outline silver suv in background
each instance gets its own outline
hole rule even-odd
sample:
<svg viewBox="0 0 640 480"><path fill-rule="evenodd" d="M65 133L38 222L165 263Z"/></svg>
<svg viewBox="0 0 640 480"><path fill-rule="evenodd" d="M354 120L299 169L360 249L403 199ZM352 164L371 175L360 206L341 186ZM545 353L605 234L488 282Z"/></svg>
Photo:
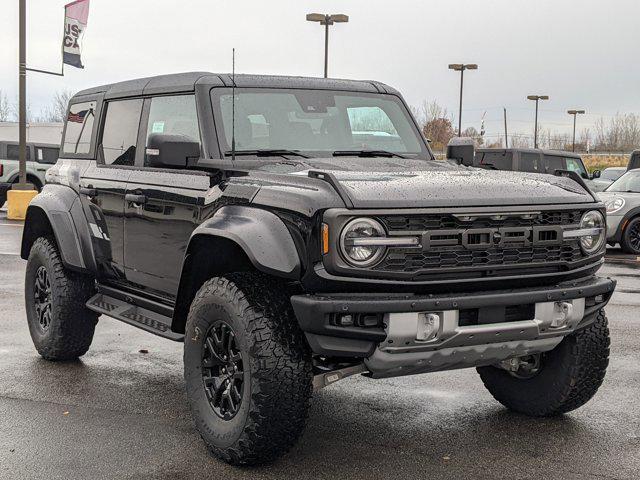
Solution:
<svg viewBox="0 0 640 480"><path fill-rule="evenodd" d="M604 190L619 178L627 171L627 167L610 167L602 170L600 177L592 180L593 186L592 190L599 192Z"/></svg>
<svg viewBox="0 0 640 480"><path fill-rule="evenodd" d="M39 192L45 183L45 174L51 165L55 164L59 156L59 145L54 144L36 143L27 143L27 181L32 184ZM15 142L0 142L0 207L2 207L6 201L6 192L18 181L19 169L19 145Z"/></svg>

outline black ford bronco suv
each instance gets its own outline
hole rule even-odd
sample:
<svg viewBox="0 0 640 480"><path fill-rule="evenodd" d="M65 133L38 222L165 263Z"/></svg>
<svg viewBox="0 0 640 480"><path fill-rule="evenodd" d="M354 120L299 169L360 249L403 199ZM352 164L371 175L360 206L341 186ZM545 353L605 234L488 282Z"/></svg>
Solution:
<svg viewBox="0 0 640 480"><path fill-rule="evenodd" d="M350 375L363 374L374 379L476 366L486 388L507 408L533 416L557 415L580 407L598 391L608 363L609 339L604 307L615 288L614 281L594 276L603 263L606 233L604 207L572 172L543 175L475 169L450 161L436 161L400 93L379 82L200 73L187 73L134 80L81 91L70 102L59 160L47 173L47 184L28 208L20 255L26 260L26 309L31 336L40 355L49 360L73 360L88 351L99 315L106 315L155 334L184 343L184 372L188 399L197 429L213 454L233 464L265 463L286 451L302 433L313 391Z"/></svg>

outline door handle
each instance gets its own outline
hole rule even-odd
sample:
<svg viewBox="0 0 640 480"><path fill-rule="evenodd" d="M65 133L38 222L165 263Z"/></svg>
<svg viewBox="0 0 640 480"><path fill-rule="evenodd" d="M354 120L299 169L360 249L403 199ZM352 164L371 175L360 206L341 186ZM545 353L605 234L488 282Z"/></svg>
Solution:
<svg viewBox="0 0 640 480"><path fill-rule="evenodd" d="M125 201L130 202L136 205L142 205L146 203L147 199L148 198L144 195L138 194L126 194L125 197Z"/></svg>
<svg viewBox="0 0 640 480"><path fill-rule="evenodd" d="M97 194L97 190L94 188L80 187L79 191L81 192L79 193L86 195L90 198L92 198L96 196Z"/></svg>

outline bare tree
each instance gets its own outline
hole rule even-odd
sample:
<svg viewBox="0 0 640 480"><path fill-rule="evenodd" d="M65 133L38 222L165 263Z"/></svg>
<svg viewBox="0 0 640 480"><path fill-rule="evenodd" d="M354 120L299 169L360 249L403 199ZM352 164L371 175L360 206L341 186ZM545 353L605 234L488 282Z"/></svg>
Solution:
<svg viewBox="0 0 640 480"><path fill-rule="evenodd" d="M73 94L67 90L56 92L50 104L42 110L40 114L36 120L40 122L51 122L49 123L63 122L69 101Z"/></svg>
<svg viewBox="0 0 640 480"><path fill-rule="evenodd" d="M11 113L10 117L15 121L19 121L19 103L16 97L16 101L9 105L9 109ZM26 120L27 124L33 120L31 105L27 100L26 107Z"/></svg>
<svg viewBox="0 0 640 480"><path fill-rule="evenodd" d="M6 94L0 89L0 121L4 122L9 121L11 110Z"/></svg>

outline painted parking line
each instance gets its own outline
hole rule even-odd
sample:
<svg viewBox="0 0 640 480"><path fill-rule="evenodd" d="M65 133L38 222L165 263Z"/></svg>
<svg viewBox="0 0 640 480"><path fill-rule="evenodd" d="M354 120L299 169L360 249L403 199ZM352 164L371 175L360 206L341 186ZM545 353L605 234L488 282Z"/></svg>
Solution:
<svg viewBox="0 0 640 480"><path fill-rule="evenodd" d="M11 223L0 223L0 226L6 226L17 227L21 227L21 228L25 225L20 223L15 224Z"/></svg>

